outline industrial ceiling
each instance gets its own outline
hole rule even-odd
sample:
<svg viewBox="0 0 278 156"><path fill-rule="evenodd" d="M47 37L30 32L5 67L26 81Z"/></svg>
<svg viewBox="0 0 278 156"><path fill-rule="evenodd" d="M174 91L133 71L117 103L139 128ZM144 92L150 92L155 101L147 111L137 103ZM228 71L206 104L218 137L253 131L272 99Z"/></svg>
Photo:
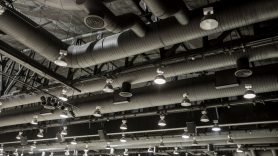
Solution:
<svg viewBox="0 0 278 156"><path fill-rule="evenodd" d="M278 63L278 0L233 0L103 0L0 0L0 150L0 156L48 155L53 156L65 155L84 156L120 155L127 156L155 155L168 156L174 155L197 156L205 155L212 156L277 156L278 140L278 77L277 73Z"/></svg>

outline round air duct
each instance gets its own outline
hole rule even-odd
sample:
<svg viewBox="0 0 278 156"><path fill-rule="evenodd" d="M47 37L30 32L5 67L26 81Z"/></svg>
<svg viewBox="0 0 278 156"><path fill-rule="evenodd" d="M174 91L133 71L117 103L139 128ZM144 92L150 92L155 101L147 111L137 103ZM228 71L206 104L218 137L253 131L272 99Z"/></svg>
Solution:
<svg viewBox="0 0 278 156"><path fill-rule="evenodd" d="M237 62L237 69L234 74L235 74L236 77L243 78L251 76L253 72L252 71L250 68L249 63L249 58L247 57L242 57L238 59Z"/></svg>

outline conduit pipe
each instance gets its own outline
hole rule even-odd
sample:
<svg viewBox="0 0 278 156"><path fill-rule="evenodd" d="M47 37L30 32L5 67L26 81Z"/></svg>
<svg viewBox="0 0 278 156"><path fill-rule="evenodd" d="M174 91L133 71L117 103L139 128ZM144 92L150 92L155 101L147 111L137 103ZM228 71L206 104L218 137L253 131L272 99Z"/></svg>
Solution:
<svg viewBox="0 0 278 156"><path fill-rule="evenodd" d="M219 20L220 24L218 28L208 31L203 30L199 28L200 21L203 16L200 14L191 19L189 24L186 27L181 25L174 20L169 18L150 25L148 27L148 31L144 37L140 38L135 35L132 31L128 31L110 36L104 38L98 41L89 43L79 46L73 45L68 48L68 55L66 58L68 67L77 68L83 68L110 61L119 59L138 54L148 51L194 39L199 38L216 33L268 20L273 19L278 17L278 0L255 0L251 2L241 1L239 5L233 1L231 5L226 4L227 7L220 7L215 16ZM61 42L55 42L50 39L54 37L49 32L48 35L40 33L41 29L36 29L26 22L9 11L5 11L0 17L0 30L11 36L28 47L41 54L41 55L54 62L58 58L60 49L63 49Z"/></svg>
<svg viewBox="0 0 278 156"><path fill-rule="evenodd" d="M173 16L174 17L175 17L178 22L182 25L185 25L189 23L189 19L187 9L184 2L181 0L170 1L168 0L144 0L144 1L153 14L157 17L161 19L166 19Z"/></svg>
<svg viewBox="0 0 278 156"><path fill-rule="evenodd" d="M278 143L277 135L276 131L271 132L267 130L256 130L251 135L246 132L242 131L238 131L232 132L233 138L236 144L247 144L270 143ZM141 137L136 140L132 140L128 138L128 143L122 143L118 140L114 139L110 140L110 145L116 149L133 148L147 148L150 146L155 146L159 144L161 137L149 137L149 140L146 140L146 137ZM216 135L213 133L209 133L205 135L200 134L199 136L196 136L196 140L197 140L200 146L205 145L214 141L214 145L227 145L227 134L223 133ZM170 147L174 144L178 146L192 146L192 139L182 139L180 135L173 136L163 136L163 142L165 143L165 147ZM102 141L91 141L88 145L91 150L97 150L104 149L107 143ZM55 143L50 145L44 144L37 144L37 149L45 149L53 147L58 148L64 150L66 143L61 144L59 143ZM79 143L73 147L79 149L83 149L87 143L82 142L77 142ZM13 144L18 142L8 142L2 144ZM38 141L36 140L29 140L29 142ZM77 140L78 141L78 137Z"/></svg>
<svg viewBox="0 0 278 156"><path fill-rule="evenodd" d="M245 52L240 51L236 51L231 54L222 53L220 54L208 56L203 59L197 59L194 61L190 61L178 63L171 64L163 68L165 78L166 77L172 77L180 75L193 73L195 72L206 71L226 67L235 66L237 59L243 56L248 56L250 61L253 62L267 59L278 58L278 44L269 45L255 48L253 49L249 49ZM113 80L113 84L114 88L120 87L123 82L129 82L132 84L136 84L153 80L156 75L156 68L152 67L153 68L147 68L143 70L125 73L121 73L117 78ZM2 108L6 108L38 102L40 101L40 96L48 96L43 93L38 93L31 95L16 95L12 97L6 99L2 99L1 102L3 103ZM74 86L80 89L83 93L75 92L67 92L68 96L83 94L92 92L101 91L106 83L106 79L96 79L79 83ZM62 88L48 88L48 91L55 95L60 95Z"/></svg>
<svg viewBox="0 0 278 156"><path fill-rule="evenodd" d="M99 119L93 122L104 122L108 120L119 120L125 118L127 119L132 118L137 118L156 115L157 111L152 111L150 112L132 113L121 115L114 115L113 118L108 117L104 117ZM253 101L239 100L235 100L237 101L232 101L220 103L210 104L206 105L206 109L213 109L223 107L231 107L236 106L249 105L247 104L253 105ZM275 121L261 121L257 122L237 123L223 124L219 124L220 127L243 126L249 125L270 124L278 123L278 121L273 120ZM187 108L183 108L171 109L167 110L167 114L179 113L183 112L196 111L204 110L199 106L201 105L194 105L194 107ZM34 130L36 128L32 127L28 127L22 128L15 128L7 129L0 131L0 134L22 131L30 130ZM90 122L90 119L82 119L78 120L70 121L70 125L74 125L88 123ZM45 125L45 128L54 127L59 127L62 125L59 123L52 123L54 124L49 124ZM259 99L265 102L270 101L277 101L278 99L278 98L261 98ZM201 128L199 129L206 128L211 128L213 125L209 126L198 126L195 128ZM178 129L162 129L162 131L173 131L178 130ZM147 133L151 131L149 131L142 131L142 133ZM180 128L179 130L181 130L184 128ZM128 134L127 131L126 134Z"/></svg>
<svg viewBox="0 0 278 156"><path fill-rule="evenodd" d="M227 88L223 89L215 89L215 80L213 76L204 77L196 78L188 80L182 80L174 82L168 83L162 87L158 88L155 86L151 86L137 89L133 91L134 95L129 103L125 104L117 105L113 105L113 97L108 95L102 95L105 97L101 98L99 95L96 97L90 97L86 98L78 99L75 106L78 106L78 111L76 111L76 116L78 117L91 115L96 106L100 106L102 114L108 113L117 112L150 107L154 107L172 104L176 103L180 103L182 96L185 92L189 93L191 101L198 101L219 98L235 96L240 96L244 94L246 90L245 88L245 84L252 84L253 90L257 93L262 93L276 91L278 90L277 73L269 74L254 75L249 78L243 79L238 87ZM20 124L29 123L32 118L34 114L20 114L16 116L9 116L1 118L0 127ZM54 120L59 119L60 112L58 111L50 116L41 116L38 121Z"/></svg>

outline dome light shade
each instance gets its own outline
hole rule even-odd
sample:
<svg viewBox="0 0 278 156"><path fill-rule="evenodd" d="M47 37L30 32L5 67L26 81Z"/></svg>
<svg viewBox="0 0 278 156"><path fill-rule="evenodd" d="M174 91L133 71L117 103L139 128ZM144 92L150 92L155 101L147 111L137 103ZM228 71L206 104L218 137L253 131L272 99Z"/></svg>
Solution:
<svg viewBox="0 0 278 156"><path fill-rule="evenodd" d="M201 19L200 24L200 28L204 30L212 30L217 28L219 24L218 20L215 18L214 13L213 7L206 7L208 8L204 8L203 11L204 17Z"/></svg>
<svg viewBox="0 0 278 156"><path fill-rule="evenodd" d="M157 75L155 78L154 83L161 85L161 84L165 84L166 82L166 78L162 75Z"/></svg>
<svg viewBox="0 0 278 156"><path fill-rule="evenodd" d="M65 56L67 56L67 51L65 50L60 50L59 54L61 55L54 61L55 64L62 67L66 67L68 64L66 60L65 61Z"/></svg>
<svg viewBox="0 0 278 156"><path fill-rule="evenodd" d="M35 149L36 147L36 143L35 140L31 146L30 145L31 149Z"/></svg>
<svg viewBox="0 0 278 156"><path fill-rule="evenodd" d="M21 130L16 137L17 140L20 140L22 137L23 132Z"/></svg>
<svg viewBox="0 0 278 156"><path fill-rule="evenodd" d="M219 24L217 20L215 19L213 15L207 15L205 16L201 19L200 26L203 30L212 30L217 28Z"/></svg>
<svg viewBox="0 0 278 156"><path fill-rule="evenodd" d="M252 90L247 90L244 95L244 98L247 99L252 99L256 97L256 95L254 91Z"/></svg>
<svg viewBox="0 0 278 156"><path fill-rule="evenodd" d="M210 121L207 115L207 111L205 110L204 109L201 113L202 115L200 119L201 122L205 122L205 123Z"/></svg>
<svg viewBox="0 0 278 156"><path fill-rule="evenodd" d="M178 147L175 147L173 153L174 155L178 155L179 154L178 149Z"/></svg>
<svg viewBox="0 0 278 156"><path fill-rule="evenodd" d="M153 153L155 151L151 148L153 147L149 147L147 151L149 153Z"/></svg>
<svg viewBox="0 0 278 156"><path fill-rule="evenodd" d="M75 137L71 142L71 145L76 145L77 144L76 139Z"/></svg>
<svg viewBox="0 0 278 156"><path fill-rule="evenodd" d="M68 89L63 88L65 89L62 89L61 93L58 97L59 99L65 102L68 101L67 90Z"/></svg>
<svg viewBox="0 0 278 156"><path fill-rule="evenodd" d="M210 129L215 132L220 132L221 130L221 129L218 124L218 121L216 120L215 119L213 127Z"/></svg>
<svg viewBox="0 0 278 156"><path fill-rule="evenodd" d="M1 15L5 12L5 8L1 6L0 7L0 15Z"/></svg>
<svg viewBox="0 0 278 156"><path fill-rule="evenodd" d="M34 115L32 120L31 123L33 125L38 125L38 115Z"/></svg>
<svg viewBox="0 0 278 156"><path fill-rule="evenodd" d="M111 149L110 142L107 142L107 146L106 144L105 149L110 150Z"/></svg>
<svg viewBox="0 0 278 156"><path fill-rule="evenodd" d="M234 144L234 142L231 136L229 134L228 137L227 144Z"/></svg>
<svg viewBox="0 0 278 156"><path fill-rule="evenodd" d="M182 136L183 139L189 139L190 137L190 136L187 132L187 130L184 130L184 132Z"/></svg>
<svg viewBox="0 0 278 156"><path fill-rule="evenodd" d="M58 59L54 61L55 64L62 67L66 67L68 65L64 57L65 56L60 56L57 58Z"/></svg>
<svg viewBox="0 0 278 156"><path fill-rule="evenodd" d="M105 87L104 85L103 91L106 93L113 93L114 92L113 85L112 87L113 80L111 79L107 79L106 82Z"/></svg>
<svg viewBox="0 0 278 156"><path fill-rule="evenodd" d="M181 101L181 106L186 107L188 107L192 105L190 99L189 101L188 95L189 94L185 93L183 95L182 103Z"/></svg>
<svg viewBox="0 0 278 156"><path fill-rule="evenodd" d="M244 152L243 151L242 145L238 144L237 147L236 152L240 153Z"/></svg>
<svg viewBox="0 0 278 156"><path fill-rule="evenodd" d="M155 77L154 82L156 84L161 85L166 83L166 79L163 74L165 73L159 68L157 70L157 74L159 74Z"/></svg>
<svg viewBox="0 0 278 156"><path fill-rule="evenodd" d="M125 149L125 151L123 153L124 156L128 156L128 149Z"/></svg>
<svg viewBox="0 0 278 156"><path fill-rule="evenodd" d="M197 146L198 144L197 140L195 139L197 138L193 138L192 146L193 144L193 146Z"/></svg>
<svg viewBox="0 0 278 156"><path fill-rule="evenodd" d="M123 130L127 130L127 123L126 125L127 121L128 120L122 120L122 124L120 125L120 129Z"/></svg>
<svg viewBox="0 0 278 156"><path fill-rule="evenodd" d="M60 118L65 119L69 118L69 115L67 111L63 111L60 115Z"/></svg>
<svg viewBox="0 0 278 156"><path fill-rule="evenodd" d="M94 116L99 118L100 117L102 116L101 111L101 107L99 106L97 106L93 114Z"/></svg>
<svg viewBox="0 0 278 156"><path fill-rule="evenodd" d="M245 87L246 90L243 96L245 99L254 99L256 97L256 93L252 90L252 85L250 84L246 84Z"/></svg>
<svg viewBox="0 0 278 156"><path fill-rule="evenodd" d="M125 134L122 134L122 136L120 140L120 142L124 143L128 142L127 141L125 137Z"/></svg>
<svg viewBox="0 0 278 156"><path fill-rule="evenodd" d="M164 115L160 115L160 119L158 123L159 126L163 127L167 125L165 120L165 116Z"/></svg>
<svg viewBox="0 0 278 156"><path fill-rule="evenodd" d="M45 131L43 129L39 129L39 133L37 135L38 138L43 138L44 136L43 132Z"/></svg>
<svg viewBox="0 0 278 156"><path fill-rule="evenodd" d="M68 134L67 131L67 127L65 126L63 126L63 130L61 132L62 136L63 134L64 136Z"/></svg>
<svg viewBox="0 0 278 156"><path fill-rule="evenodd" d="M163 141L163 139L161 139L159 146L160 147L165 147L165 145Z"/></svg>

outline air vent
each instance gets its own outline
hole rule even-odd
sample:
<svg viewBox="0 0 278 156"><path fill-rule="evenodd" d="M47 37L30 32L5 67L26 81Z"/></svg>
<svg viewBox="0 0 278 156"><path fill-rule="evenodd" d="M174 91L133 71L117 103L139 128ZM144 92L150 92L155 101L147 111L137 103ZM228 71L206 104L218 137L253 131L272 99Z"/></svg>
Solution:
<svg viewBox="0 0 278 156"><path fill-rule="evenodd" d="M95 29L103 29L106 25L106 24L103 18L99 16L95 15L89 15L85 17L84 20L85 25L90 28Z"/></svg>

